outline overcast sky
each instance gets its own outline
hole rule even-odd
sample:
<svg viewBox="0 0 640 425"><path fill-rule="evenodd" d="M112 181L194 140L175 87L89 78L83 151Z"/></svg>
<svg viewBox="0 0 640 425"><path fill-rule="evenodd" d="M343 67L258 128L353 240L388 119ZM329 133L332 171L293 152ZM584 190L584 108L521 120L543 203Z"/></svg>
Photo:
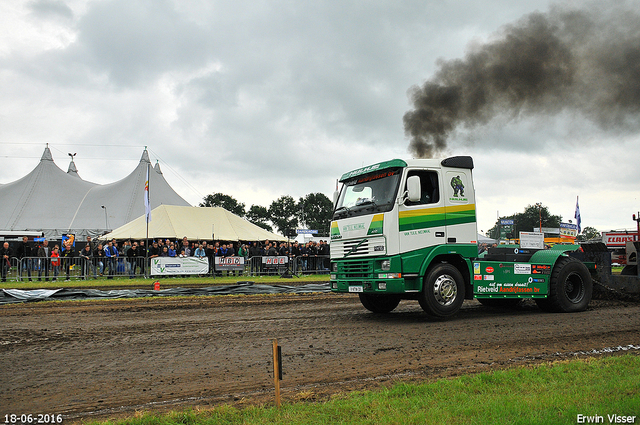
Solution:
<svg viewBox="0 0 640 425"><path fill-rule="evenodd" d="M408 90L434 78L444 64L466 59L469 53L502 38L506 30L534 13L551 16L558 10L590 10L595 3L576 1L567 2L492 0L479 1L325 1L95 0L0 1L0 183L10 183L35 168L48 142L56 164L66 172L70 153L76 153L75 162L82 179L103 184L126 178L139 161L145 145L154 164L158 160L167 182L187 201L196 206L208 193L223 192L246 204L267 206L282 194L297 198L320 191L331 198L337 178L349 170L388 159L412 157L402 117L413 108ZM580 199L582 225L604 230L636 227L630 216L640 210L640 142L637 105L632 102L616 125L601 123L582 108L547 108L541 113L501 113L452 131L440 156L473 155L479 230L488 230L500 216L522 212L526 206L540 202L566 221L573 218L577 195ZM620 2L626 10L620 16L630 17L624 32L637 39L640 26L635 26L640 0ZM591 97L582 95L581 102L588 104ZM597 79L607 81L606 71Z"/></svg>

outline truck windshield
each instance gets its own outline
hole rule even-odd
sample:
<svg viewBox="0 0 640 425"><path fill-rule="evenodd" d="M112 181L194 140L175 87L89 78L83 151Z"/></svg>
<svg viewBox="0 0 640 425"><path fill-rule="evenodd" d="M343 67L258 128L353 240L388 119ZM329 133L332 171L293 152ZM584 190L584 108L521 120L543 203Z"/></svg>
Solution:
<svg viewBox="0 0 640 425"><path fill-rule="evenodd" d="M352 179L345 181L336 205L334 213L333 220L337 219L352 216L364 215L376 212L383 212L391 210L393 207L401 175L402 168L395 168L381 171L356 177Z"/></svg>

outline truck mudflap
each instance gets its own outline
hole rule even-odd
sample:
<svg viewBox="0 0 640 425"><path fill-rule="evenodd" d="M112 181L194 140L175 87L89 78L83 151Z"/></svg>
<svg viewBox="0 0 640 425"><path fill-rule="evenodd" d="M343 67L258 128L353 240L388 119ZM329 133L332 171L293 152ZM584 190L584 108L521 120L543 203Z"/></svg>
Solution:
<svg viewBox="0 0 640 425"><path fill-rule="evenodd" d="M592 274L593 279L596 284L604 289L622 294L636 297L640 296L640 276L638 272L638 267L636 266L635 270L627 269L627 274L616 275L612 274L611 254L605 244L601 242L594 243L581 243L582 251L571 252L571 256L575 257L582 261L595 263L596 267ZM631 275L630 270L636 273Z"/></svg>

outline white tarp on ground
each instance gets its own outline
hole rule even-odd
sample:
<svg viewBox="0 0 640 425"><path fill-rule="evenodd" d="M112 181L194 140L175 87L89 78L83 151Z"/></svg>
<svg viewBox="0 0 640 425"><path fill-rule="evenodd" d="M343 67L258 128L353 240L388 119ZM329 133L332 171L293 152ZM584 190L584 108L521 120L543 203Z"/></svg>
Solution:
<svg viewBox="0 0 640 425"><path fill-rule="evenodd" d="M75 233L77 239L85 240L86 235L97 236L105 232L119 227L145 213L143 199L147 167L151 167L148 152L144 150L138 166L125 178L110 184L101 185L83 180L79 175L73 160L66 173L54 163L50 149L46 147L39 164L30 173L16 181L0 185L0 229L16 231L42 231L49 239L59 239L63 233ZM164 178L157 163L149 175L150 196L152 209L162 204L188 206L189 204L173 190Z"/></svg>
<svg viewBox="0 0 640 425"><path fill-rule="evenodd" d="M151 220L148 233L149 239L160 238L181 239L185 236L190 240L252 241L261 241L268 240L287 241L284 237L268 231L220 207L193 207L162 205L151 211ZM147 237L147 224L144 214L106 235L102 239L114 239L123 240L130 239L141 240Z"/></svg>

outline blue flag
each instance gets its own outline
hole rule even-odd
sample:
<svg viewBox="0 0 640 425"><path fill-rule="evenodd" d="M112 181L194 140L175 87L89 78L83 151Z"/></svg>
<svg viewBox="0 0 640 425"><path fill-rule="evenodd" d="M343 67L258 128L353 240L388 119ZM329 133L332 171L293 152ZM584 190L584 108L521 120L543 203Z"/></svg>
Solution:
<svg viewBox="0 0 640 425"><path fill-rule="evenodd" d="M578 197L577 197L575 213L574 218L576 219L577 223L577 229L579 235L581 232L581 218L579 206Z"/></svg>

